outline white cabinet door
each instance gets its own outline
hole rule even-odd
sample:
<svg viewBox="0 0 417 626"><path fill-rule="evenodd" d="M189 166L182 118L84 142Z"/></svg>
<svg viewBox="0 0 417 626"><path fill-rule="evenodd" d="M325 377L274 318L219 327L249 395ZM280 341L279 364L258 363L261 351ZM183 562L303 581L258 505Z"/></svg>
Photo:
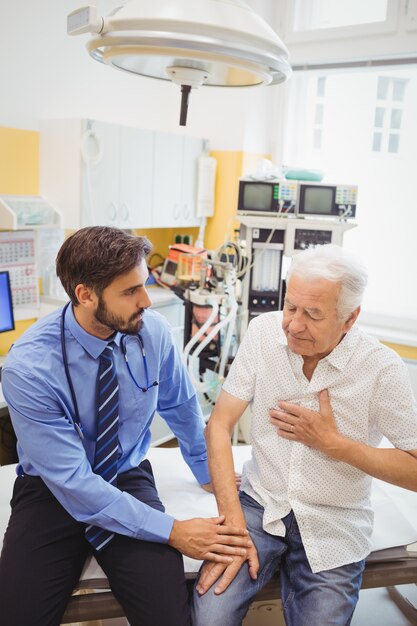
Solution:
<svg viewBox="0 0 417 626"><path fill-rule="evenodd" d="M84 226L91 225L105 225L118 226L120 183L120 129L118 125L94 121L91 128L81 139L83 158L84 190L85 191L82 212L82 222Z"/></svg>
<svg viewBox="0 0 417 626"><path fill-rule="evenodd" d="M118 227L123 228L148 228L152 226L153 165L154 135L153 131L125 127L121 127L120 174L120 193L118 209Z"/></svg>
<svg viewBox="0 0 417 626"><path fill-rule="evenodd" d="M152 206L153 146L153 132L101 122L93 122L91 130L91 142L96 142L99 158L93 157L90 163L87 156L84 170L86 191L84 205L84 223L115 226L121 228L146 228L151 226Z"/></svg>
<svg viewBox="0 0 417 626"><path fill-rule="evenodd" d="M154 202L153 227L175 227L181 225L181 196L182 174L182 160L183 138L177 135L156 132L155 140L154 167Z"/></svg>
<svg viewBox="0 0 417 626"><path fill-rule="evenodd" d="M203 139L188 137L184 137L183 161L182 184L182 225L193 226L198 226L200 221L196 214L198 174L198 160L203 152Z"/></svg>
<svg viewBox="0 0 417 626"><path fill-rule="evenodd" d="M196 215L198 157L202 154L204 140L162 133L156 133L155 142L154 171L154 227L178 227L199 225L199 221Z"/></svg>

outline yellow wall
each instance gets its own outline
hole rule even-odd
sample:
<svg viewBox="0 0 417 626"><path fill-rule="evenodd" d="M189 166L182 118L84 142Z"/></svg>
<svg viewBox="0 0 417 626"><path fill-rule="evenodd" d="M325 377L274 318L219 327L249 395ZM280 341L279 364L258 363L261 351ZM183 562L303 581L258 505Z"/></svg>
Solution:
<svg viewBox="0 0 417 626"><path fill-rule="evenodd" d="M217 161L217 165L215 191L215 215L208 219L205 236L205 244L207 249L215 249L227 241L233 240L234 229L238 228L239 224L236 219L236 214L238 198L238 181L241 176L249 172L254 170L256 161L261 158L268 158L269 155L252 153L246 153L239 151L225 151L219 152L213 151L210 153Z"/></svg>
<svg viewBox="0 0 417 626"><path fill-rule="evenodd" d="M37 320L35 319L31 319L29 320L15 321L15 330L10 332L0 333L0 356L6 355L12 344Z"/></svg>
<svg viewBox="0 0 417 626"><path fill-rule="evenodd" d="M241 175L242 170L243 152L214 152L210 154L216 159L217 163L215 190L215 213L213 217L208 219L205 234L205 244L208 249L215 249L226 241L231 239L236 220L236 213L238 193L238 180Z"/></svg>
<svg viewBox="0 0 417 626"><path fill-rule="evenodd" d="M29 195L39 195L39 178L40 166L39 149L40 139L39 132L0 127L0 194ZM34 320L16 321L16 327L15 331L0 334L0 355L6 354L11 344L32 324Z"/></svg>
<svg viewBox="0 0 417 626"><path fill-rule="evenodd" d="M40 168L39 149L40 139L39 132L0 127L0 194L33 195L38 195L40 181L39 176Z"/></svg>
<svg viewBox="0 0 417 626"><path fill-rule="evenodd" d="M399 354L403 358L417 360L417 347L408 346L397 344L386 342L382 342L387 346L391 348Z"/></svg>
<svg viewBox="0 0 417 626"><path fill-rule="evenodd" d="M198 227L179 227L177 228L166 228L144 229L139 229L135 230L137 235L145 236L150 240L153 245L153 249L151 254L158 254L165 258L168 253L168 246L173 244L175 239L175 235L179 234L184 235L192 235L192 244L195 245L199 229ZM153 260L150 256L151 261L150 264L153 267L158 264L158 259Z"/></svg>

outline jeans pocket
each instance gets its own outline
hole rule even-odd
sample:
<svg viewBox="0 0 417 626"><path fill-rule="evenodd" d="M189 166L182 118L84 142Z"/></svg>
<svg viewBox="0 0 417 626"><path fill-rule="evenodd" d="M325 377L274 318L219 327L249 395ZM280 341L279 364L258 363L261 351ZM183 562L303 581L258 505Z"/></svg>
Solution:
<svg viewBox="0 0 417 626"><path fill-rule="evenodd" d="M253 498L243 491L239 491L239 498L242 505L243 506L248 507L252 507L257 509L261 509L263 511L264 507L261 505Z"/></svg>

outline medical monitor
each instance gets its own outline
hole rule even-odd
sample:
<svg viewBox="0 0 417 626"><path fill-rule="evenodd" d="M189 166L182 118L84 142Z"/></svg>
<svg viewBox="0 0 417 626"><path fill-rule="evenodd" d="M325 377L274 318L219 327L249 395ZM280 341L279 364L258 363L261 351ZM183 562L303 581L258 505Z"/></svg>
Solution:
<svg viewBox="0 0 417 626"><path fill-rule="evenodd" d="M10 282L10 276L8 271L0 271L0 332L5 332L13 330L15 329L13 310L12 298Z"/></svg>
<svg viewBox="0 0 417 626"><path fill-rule="evenodd" d="M356 185L351 185L341 184L335 185L309 184L300 182L297 216L339 217L344 218L354 218L356 214L357 196L358 189Z"/></svg>
<svg viewBox="0 0 417 626"><path fill-rule="evenodd" d="M336 190L335 186L310 185L302 184L300 186L300 194L298 212L299 215L333 216L338 215L335 206L335 200Z"/></svg>
<svg viewBox="0 0 417 626"><path fill-rule="evenodd" d="M238 208L238 213L247 214L264 215L276 214L279 210L279 183L270 181L240 180L239 185Z"/></svg>
<svg viewBox="0 0 417 626"><path fill-rule="evenodd" d="M243 192L243 208L246 207L256 211L270 211L273 197L273 186L265 183L253 183L249 185L245 185Z"/></svg>

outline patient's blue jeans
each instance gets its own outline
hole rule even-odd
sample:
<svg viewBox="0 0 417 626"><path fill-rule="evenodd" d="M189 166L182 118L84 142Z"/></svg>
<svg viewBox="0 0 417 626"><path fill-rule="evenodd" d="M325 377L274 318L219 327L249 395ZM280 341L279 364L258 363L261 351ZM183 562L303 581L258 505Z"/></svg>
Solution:
<svg viewBox="0 0 417 626"><path fill-rule="evenodd" d="M257 502L242 491L240 498L250 535L257 549L260 566L257 580L253 581L249 575L247 563L243 565L238 574L226 591L219 595L214 594L215 583L202 597L194 590L192 602L192 626L240 626L256 593L270 580L275 572L280 571L281 596L284 615L287 626L349 626L358 598L364 566L364 561L313 574L305 553L297 523L292 511L283 520L286 527L286 537L279 537L266 533L262 528L263 508Z"/></svg>

